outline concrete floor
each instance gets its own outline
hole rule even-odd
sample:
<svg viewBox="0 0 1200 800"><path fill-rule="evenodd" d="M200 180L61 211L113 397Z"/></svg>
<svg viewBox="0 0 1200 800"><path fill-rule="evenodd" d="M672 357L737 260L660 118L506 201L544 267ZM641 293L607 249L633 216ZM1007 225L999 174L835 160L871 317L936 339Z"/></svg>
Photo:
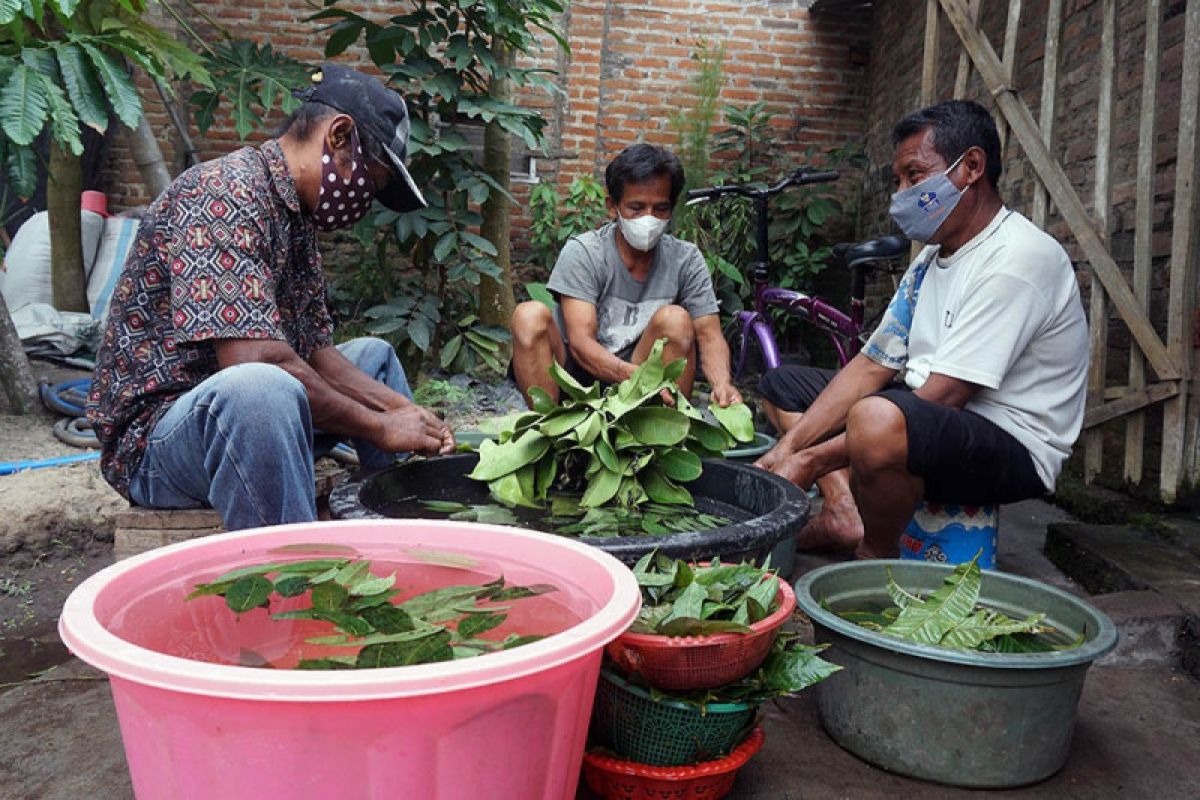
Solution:
<svg viewBox="0 0 1200 800"><path fill-rule="evenodd" d="M1170 642L1138 634L1146 623L1144 612L1123 611L1124 599L1107 608L1122 629L1131 624L1131 646L1090 670L1081 701L1071 753L1062 771L1037 786L999 792L953 789L903 778L873 768L840 748L822 731L811 695L772 704L763 710L767 740L763 750L743 769L731 796L748 800L914 798L1116 798L1190 799L1200 797L1200 683L1171 666ZM6 800L124 800L132 795L108 686L102 675L75 660L0 696L0 796ZM1040 555L1046 524L1066 516L1042 502L1029 502L1003 509L1001 567L1083 593ZM797 567L802 571L826 559L803 557ZM1128 602L1140 609L1143 598L1134 597ZM400 786L394 797L405 797Z"/></svg>

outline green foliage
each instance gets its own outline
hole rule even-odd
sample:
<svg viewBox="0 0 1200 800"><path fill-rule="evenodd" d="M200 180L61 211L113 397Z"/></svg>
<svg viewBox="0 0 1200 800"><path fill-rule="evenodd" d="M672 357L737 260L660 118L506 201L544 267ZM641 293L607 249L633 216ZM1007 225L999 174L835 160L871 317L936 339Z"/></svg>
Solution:
<svg viewBox="0 0 1200 800"><path fill-rule="evenodd" d="M454 660L507 649L537 640L543 637L512 633L501 639L480 637L505 622L507 606L486 605L519 600L557 590L549 585L514 586L501 577L486 584L453 586L431 590L394 604L402 589L395 588L396 575L374 575L369 561L358 559L314 559L303 561L265 564L239 568L195 587L186 599L208 596L223 596L228 608L239 615L257 608L270 608L272 596L295 597L309 593L309 605L271 615L273 620L307 619L329 623L335 632L306 639L309 644L356 649L351 655L299 660L297 669L341 669L389 667ZM245 660L246 665L271 667L261 657Z"/></svg>
<svg viewBox="0 0 1200 800"><path fill-rule="evenodd" d="M369 328L408 345L412 356L440 350L439 360L449 368L467 369L479 364L500 372L503 366L498 354L508 335L480 327L476 316L481 277L501 278L496 246L476 233L483 219L477 209L496 192L507 195L473 158L462 126L495 122L533 149L542 147L546 121L538 112L494 99L489 93L494 80L507 79L516 88L534 86L556 92L546 70L506 66L493 56L498 44L515 54L531 54L540 47L536 32L545 30L565 49L565 42L553 25L552 15L563 10L558 0L427 0L412 3L382 24L341 6L338 0L326 0L323 8L311 18L326 25L326 56L336 56L361 39L377 67L406 99L412 123L408 167L430 207L402 215L383 210L357 229L361 241L379 253L396 252L412 255L412 270L401 279L388 279L385 293L370 296L373 322Z"/></svg>
<svg viewBox="0 0 1200 800"><path fill-rule="evenodd" d="M243 140L253 130L262 126L265 116L278 104L283 114L290 114L300 103L290 94L293 89L307 86L310 69L302 63L275 52L270 44L258 45L247 40L232 40L210 47L207 65L215 89L192 92L190 100L195 109L195 117L198 128L203 134L212 126L216 112L223 97L229 100L236 132Z"/></svg>
<svg viewBox="0 0 1200 800"><path fill-rule="evenodd" d="M201 59L173 38L142 20L146 0L50 0L5 0L0 3L0 139L0 162L18 195L26 198L36 190L36 159L32 144L44 130L65 150L77 156L83 154L82 125L103 133L109 125L109 106L122 123L133 128L141 118L141 104L129 74L120 64L126 58L157 80L187 78L204 87L213 85Z"/></svg>
<svg viewBox="0 0 1200 800"><path fill-rule="evenodd" d="M434 409L443 408L457 404L466 399L469 394L467 390L447 381L435 379L423 381L413 392L413 401L423 407Z"/></svg>
<svg viewBox="0 0 1200 800"><path fill-rule="evenodd" d="M675 636L688 636L730 632L749 633L751 625L764 619L777 609L778 579L768 564L761 568L750 563L723 565L718 558L704 566L696 566L653 552L642 557L633 569L642 592L642 607L630 630L634 632Z"/></svg>
<svg viewBox="0 0 1200 800"><path fill-rule="evenodd" d="M689 80L690 93L696 97L696 103L671 114L671 125L679 137L679 156L684 167L688 189L703 186L707 180L712 152L712 129L720 114L719 97L724 83L723 66L727 48L724 42L714 46L706 40L700 40L691 54L691 59L698 66Z"/></svg>
<svg viewBox="0 0 1200 800"><path fill-rule="evenodd" d="M533 411L514 418L500 431L499 442L485 440L479 448L480 460L470 477L487 482L493 498L509 506L543 507L553 486L564 491L583 490L580 506L586 509L611 504L628 507L650 502L665 504L691 504L691 494L676 481L692 477L699 457L719 456L745 433L739 412L731 412L734 430L728 430L720 420L711 423L679 390L676 383L686 364L682 358L664 366L661 358L666 339L661 339L628 379L601 392L598 382L585 389L555 363L549 371L564 394L557 406L543 390L532 388ZM663 394L671 396L675 407L664 405Z"/></svg>
<svg viewBox="0 0 1200 800"><path fill-rule="evenodd" d="M1082 635L1077 641L1059 644L1038 634L1053 634L1057 630L1041 623L1046 615L1038 613L1021 620L1013 619L996 610L978 604L982 578L977 556L969 562L957 566L938 589L925 598L906 591L895 582L889 570L887 590L895 606L878 613L851 611L839 615L861 626L916 643L953 649L1011 653L1020 652L1047 652L1075 647L1083 643Z"/></svg>
<svg viewBox="0 0 1200 800"><path fill-rule="evenodd" d="M606 217L605 191L603 185L592 175L584 175L574 179L569 186L566 198L561 198L554 184L540 183L532 190L530 200L530 238L535 262L548 271L553 267L562 248L571 237L596 228Z"/></svg>

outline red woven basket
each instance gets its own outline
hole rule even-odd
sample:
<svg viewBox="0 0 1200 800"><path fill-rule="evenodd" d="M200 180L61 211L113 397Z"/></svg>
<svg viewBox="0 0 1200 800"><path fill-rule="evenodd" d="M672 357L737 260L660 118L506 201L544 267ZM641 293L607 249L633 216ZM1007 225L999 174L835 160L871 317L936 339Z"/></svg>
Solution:
<svg viewBox="0 0 1200 800"><path fill-rule="evenodd" d="M732 789L738 770L762 748L766 735L761 727L756 727L747 739L724 758L685 766L669 767L650 766L597 753L585 753L583 762L584 778L590 790L606 800L717 800L727 795Z"/></svg>
<svg viewBox="0 0 1200 800"><path fill-rule="evenodd" d="M795 593L787 582L777 578L779 608L767 617L751 625L751 633L723 633L704 636L675 637L652 634L625 632L606 647L606 653L620 669L629 674L636 674L653 687L666 691L680 691L715 688L736 681L757 669L766 658L780 628L790 616L796 605Z"/></svg>

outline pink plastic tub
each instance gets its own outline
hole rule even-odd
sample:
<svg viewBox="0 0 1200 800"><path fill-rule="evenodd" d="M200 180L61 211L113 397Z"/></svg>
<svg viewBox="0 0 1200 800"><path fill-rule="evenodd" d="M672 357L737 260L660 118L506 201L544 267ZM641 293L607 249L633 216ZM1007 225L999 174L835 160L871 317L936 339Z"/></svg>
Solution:
<svg viewBox="0 0 1200 800"><path fill-rule="evenodd" d="M60 636L77 656L109 674L135 793L142 800L251 797L257 800L314 798L531 799L574 798L603 647L630 624L641 603L632 572L603 551L568 539L509 528L468 523L374 520L287 526L228 533L158 549L111 566L86 580L68 598L59 624ZM231 666L165 654L160 649L207 658L243 647L262 625L249 613L237 619L219 603L183 603L189 586L241 565L315 557L311 553L271 552L275 548L322 542L352 547L371 561L429 561L431 550L474 561L472 568L522 584L549 583L559 588L553 595L578 623L539 642L463 661L373 670L303 671Z"/></svg>

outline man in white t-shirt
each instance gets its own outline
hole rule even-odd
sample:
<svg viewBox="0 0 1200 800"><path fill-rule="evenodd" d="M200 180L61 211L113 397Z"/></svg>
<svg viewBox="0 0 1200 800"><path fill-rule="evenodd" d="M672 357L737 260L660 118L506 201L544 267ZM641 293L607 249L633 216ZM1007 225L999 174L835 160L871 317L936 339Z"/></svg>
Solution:
<svg viewBox="0 0 1200 800"><path fill-rule="evenodd" d="M838 373L808 368L780 368L765 375L760 385L769 416L785 436L758 464L806 487L816 480L824 496L823 512L800 534L800 548L854 547L859 558L895 556L898 539L920 500L971 505L1008 503L1050 492L1083 423L1088 356L1088 331L1071 262L1061 246L1020 214L1005 207L999 195L1000 147L994 122L986 109L970 101L947 101L909 115L893 130L893 170L899 186L890 206L893 219L910 239L927 243L905 275L880 324L860 354Z"/></svg>

